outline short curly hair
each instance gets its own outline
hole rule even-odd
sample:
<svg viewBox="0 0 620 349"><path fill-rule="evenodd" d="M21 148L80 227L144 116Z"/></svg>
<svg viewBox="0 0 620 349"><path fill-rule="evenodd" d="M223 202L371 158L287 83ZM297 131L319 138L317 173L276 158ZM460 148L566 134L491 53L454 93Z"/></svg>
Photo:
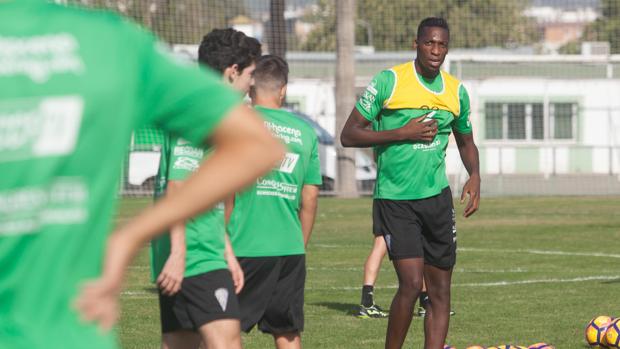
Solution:
<svg viewBox="0 0 620 349"><path fill-rule="evenodd" d="M215 29L203 37L198 52L198 60L200 64L207 66L222 73L227 68L237 63L239 71L241 71L255 62L257 58L261 56L261 45L259 41L254 38L246 36L244 33L231 28L225 29Z"/></svg>
<svg viewBox="0 0 620 349"><path fill-rule="evenodd" d="M436 17L429 17L424 19L420 22L420 23L417 30L417 36L418 38L422 36L424 34L424 30L427 28L433 27L437 27L445 29L449 36L450 32L449 26L447 22L444 18Z"/></svg>

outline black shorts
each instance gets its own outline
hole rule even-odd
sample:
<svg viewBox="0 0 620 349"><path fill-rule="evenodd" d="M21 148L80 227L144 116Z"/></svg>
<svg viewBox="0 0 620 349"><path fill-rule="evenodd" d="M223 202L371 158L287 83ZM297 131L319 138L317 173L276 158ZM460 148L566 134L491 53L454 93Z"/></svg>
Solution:
<svg viewBox="0 0 620 349"><path fill-rule="evenodd" d="M304 303L304 291L306 271L305 264L305 255L291 255L289 256L265 257L244 257L238 258L245 275L245 284L238 297L241 311L241 329L245 332L249 332L257 324L260 331L273 334L279 334L303 331L304 325L303 307Z"/></svg>
<svg viewBox="0 0 620 349"><path fill-rule="evenodd" d="M230 272L226 269L219 269L183 279L180 292L172 296L167 296L159 293L160 312L162 333L172 332L182 330L198 331L201 326L214 320L227 319L240 319L239 305Z"/></svg>
<svg viewBox="0 0 620 349"><path fill-rule="evenodd" d="M384 237L390 260L423 257L426 264L445 269L453 267L456 261L456 234L455 215L450 187L445 187L440 194L429 198L414 200L397 200L377 199L373 200L373 226L381 231Z"/></svg>
<svg viewBox="0 0 620 349"><path fill-rule="evenodd" d="M383 234L380 222L377 218L376 220L375 217L376 206L373 200L373 219L372 232L374 237L383 236Z"/></svg>

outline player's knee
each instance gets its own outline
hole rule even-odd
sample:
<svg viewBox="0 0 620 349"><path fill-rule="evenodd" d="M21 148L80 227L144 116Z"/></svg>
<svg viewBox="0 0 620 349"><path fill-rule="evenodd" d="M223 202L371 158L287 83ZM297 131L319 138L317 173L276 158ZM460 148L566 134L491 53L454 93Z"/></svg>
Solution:
<svg viewBox="0 0 620 349"><path fill-rule="evenodd" d="M287 342L291 342L300 341L301 335L300 337L300 332L296 331L295 332L281 333L277 334L273 334L274 339L283 341Z"/></svg>
<svg viewBox="0 0 620 349"><path fill-rule="evenodd" d="M239 332L235 333L229 332L230 333L221 334L217 336L212 336L208 337L205 341L207 345L205 346L210 349L242 349L241 341L241 337Z"/></svg>
<svg viewBox="0 0 620 349"><path fill-rule="evenodd" d="M423 283L423 277L412 277L410 278L402 278L399 287L399 291L411 296L416 297L422 291Z"/></svg>
<svg viewBox="0 0 620 349"><path fill-rule="evenodd" d="M274 339L276 344L276 348L281 349L301 349L301 337L299 332L291 332L289 333L273 334Z"/></svg>
<svg viewBox="0 0 620 349"><path fill-rule="evenodd" d="M434 287L431 291L429 288L428 292L429 296L434 304L435 302L444 303L449 302L450 298L450 287L449 285L445 287Z"/></svg>
<svg viewBox="0 0 620 349"><path fill-rule="evenodd" d="M199 329L203 342L206 343L206 347L210 349L234 349L241 348L241 338L239 321L234 319L223 319L219 320L213 321L204 325Z"/></svg>

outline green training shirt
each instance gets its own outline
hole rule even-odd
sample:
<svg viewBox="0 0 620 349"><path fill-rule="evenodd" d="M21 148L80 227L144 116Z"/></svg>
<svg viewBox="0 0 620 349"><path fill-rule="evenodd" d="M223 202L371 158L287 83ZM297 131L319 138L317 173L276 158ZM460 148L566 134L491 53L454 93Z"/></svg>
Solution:
<svg viewBox="0 0 620 349"><path fill-rule="evenodd" d="M458 80L443 72L430 82L415 72L413 61L382 72L375 76L356 104L356 109L367 119L372 122L373 130L379 131L390 130L402 127L410 120L420 118L431 111L435 112L433 117L438 123L438 132L432 142L402 142L374 147L378 169L374 197L380 199L403 200L412 200L430 197L439 194L448 184L445 168L445 154L451 131L467 134L472 132L469 116L470 112L469 97L466 90Z"/></svg>
<svg viewBox="0 0 620 349"><path fill-rule="evenodd" d="M186 261L184 277L188 277L219 269L227 269L227 264L224 257L225 237L223 207L221 203L215 208L199 215L187 221L185 225ZM183 181L198 168L204 157L208 155L209 150L194 146L189 142L181 138L168 136L164 141L157 180L157 187L155 193L156 198L164 195L168 181ZM167 233L151 241L151 264L152 280L156 280L167 260L170 253L170 235Z"/></svg>
<svg viewBox="0 0 620 349"><path fill-rule="evenodd" d="M257 180L255 184L243 192L236 194L234 206L228 227L231 243L235 254L240 257L257 257L305 254L303 238L299 216L301 192L304 185L320 185L322 182L318 152L318 140L314 129L304 121L288 111L257 106L256 110L260 112L268 129L286 145L287 151L285 158L272 172Z"/></svg>
<svg viewBox="0 0 620 349"><path fill-rule="evenodd" d="M72 8L39 1L0 1L0 325L0 349L60 348L65 349L109 349L117 346L114 333L103 334L95 325L82 322L72 304L82 283L100 276L105 243L112 226L122 162L127 151L132 130L150 124L198 143L210 134L228 112L241 102L240 97L223 84L217 75L176 60L147 32L113 14Z"/></svg>

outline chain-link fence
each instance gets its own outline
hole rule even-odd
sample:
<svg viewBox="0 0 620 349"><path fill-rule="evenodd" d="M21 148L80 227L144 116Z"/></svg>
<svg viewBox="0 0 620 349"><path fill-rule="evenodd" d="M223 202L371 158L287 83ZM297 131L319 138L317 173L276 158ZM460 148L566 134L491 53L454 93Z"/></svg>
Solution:
<svg viewBox="0 0 620 349"><path fill-rule="evenodd" d="M519 1L497 0L396 0L392 1L356 0L355 39L356 92L361 93L374 74L415 57L412 45L419 21L428 16L441 16L447 19L451 28L450 52L443 68L463 81L470 94L475 138L480 150L483 188L487 194L507 195L528 194L618 194L620 185L620 39L620 0L541 0ZM178 53L195 57L197 46L204 34L215 28L233 27L259 39L264 44L264 51L284 55L292 68L287 100L288 106L316 121L317 132L325 132L328 136L322 153L328 190L334 188L336 155L332 154L336 120L335 74L336 70L336 0L82 0L69 2L121 12L153 30ZM156 138L149 141L147 135L157 135L156 131L138 131L133 139L134 150L124 171L127 192L145 192L137 189L149 187L158 149ZM368 189L376 172L370 152L360 151L357 160L359 188ZM456 187L466 177L455 147L450 144L447 157L448 171L452 182Z"/></svg>

